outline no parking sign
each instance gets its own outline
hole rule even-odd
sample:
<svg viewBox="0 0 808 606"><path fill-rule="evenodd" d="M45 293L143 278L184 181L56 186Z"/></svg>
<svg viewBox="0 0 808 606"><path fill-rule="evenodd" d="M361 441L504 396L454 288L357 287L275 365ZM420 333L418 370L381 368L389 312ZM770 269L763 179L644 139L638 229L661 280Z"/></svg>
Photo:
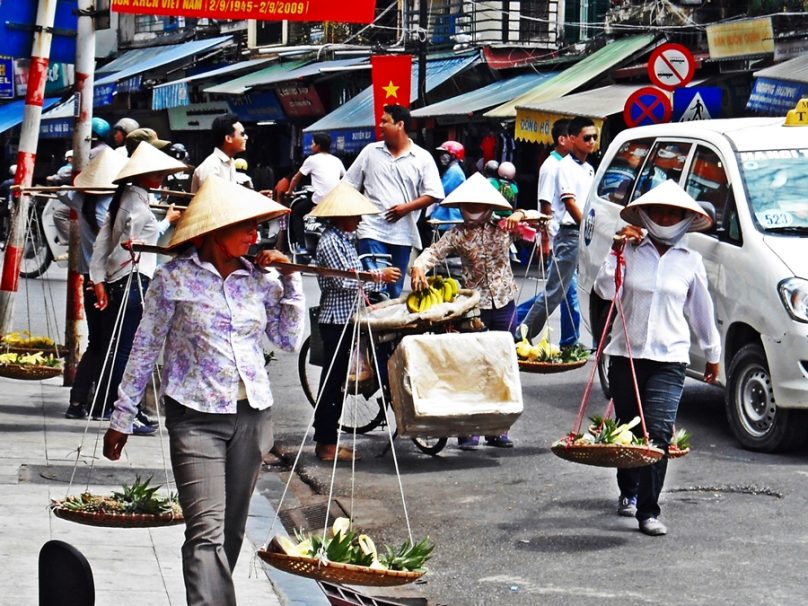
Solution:
<svg viewBox="0 0 808 606"><path fill-rule="evenodd" d="M638 126L662 123L670 121L672 109L668 94L653 87L642 87L633 93L628 99L624 107L624 120L627 126L631 128Z"/></svg>

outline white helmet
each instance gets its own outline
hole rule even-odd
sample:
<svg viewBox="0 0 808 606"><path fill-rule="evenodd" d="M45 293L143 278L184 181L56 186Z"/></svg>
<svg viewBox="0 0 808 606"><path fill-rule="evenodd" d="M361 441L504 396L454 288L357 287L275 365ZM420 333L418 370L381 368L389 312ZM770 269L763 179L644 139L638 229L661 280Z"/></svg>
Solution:
<svg viewBox="0 0 808 606"><path fill-rule="evenodd" d="M72 149L70 150L68 150L65 152L64 159L67 160L73 157L74 154Z"/></svg>
<svg viewBox="0 0 808 606"><path fill-rule="evenodd" d="M11 164L9 168L9 173L11 177L14 177L16 174L17 168L17 164Z"/></svg>
<svg viewBox="0 0 808 606"><path fill-rule="evenodd" d="M501 163L498 168L498 175L504 179L513 180L516 174L516 169L513 163L505 161Z"/></svg>

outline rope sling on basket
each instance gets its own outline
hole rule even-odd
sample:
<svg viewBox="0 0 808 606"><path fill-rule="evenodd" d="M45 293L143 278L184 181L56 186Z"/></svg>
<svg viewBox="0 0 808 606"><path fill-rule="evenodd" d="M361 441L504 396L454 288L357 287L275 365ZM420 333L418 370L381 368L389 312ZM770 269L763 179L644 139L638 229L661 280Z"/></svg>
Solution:
<svg viewBox="0 0 808 606"><path fill-rule="evenodd" d="M65 354L64 347L56 344L52 336L60 334L50 280L36 283L42 285L47 336L33 336L31 329L31 282L33 278L27 278L25 282L25 293L28 322L27 330L9 333L0 337L0 376L20 380L42 380L62 375L62 364L59 358ZM40 241L42 232L35 204L31 204L29 214L26 218L25 242L23 248L23 256L34 254L45 244Z"/></svg>
<svg viewBox="0 0 808 606"><path fill-rule="evenodd" d="M138 475L133 482L108 496L92 494L89 488L105 426L101 412L108 400L111 381L100 381L108 371L111 375L117 356L117 347L113 348L120 337L129 297L125 296L118 310L110 341L99 377L99 384L105 383L107 388L100 399L101 388L97 387L90 407L98 415L98 429L84 491L77 495L71 495L83 448L94 415L88 415L80 443L76 450L76 456L65 498L51 500L50 509L55 516L65 520L90 526L114 528L139 528L168 526L184 523L184 518L175 494L170 492L166 498L158 495L161 486L151 486L151 477L144 480ZM134 276L138 276L137 283L142 305L144 294L138 271L138 257L130 251L132 258L131 270L127 279L125 292L129 293ZM157 407L157 421L160 427L161 438L160 443L166 486L170 484L163 426L158 403ZM156 369L152 376L152 389L157 403L157 385L159 374Z"/></svg>
<svg viewBox="0 0 808 606"><path fill-rule="evenodd" d="M626 322L621 299L622 274L625 264L621 248L611 253L616 256L615 281L615 294L612 300L602 334L599 339L595 361L586 384L577 416L572 431L552 445L551 451L561 458L574 462L595 466L625 468L639 467L653 464L662 458L664 451L656 447L651 443L645 422ZM608 404L605 418L594 418L585 435L580 432L585 415L597 370L616 308L626 337L629 365L631 369L638 412L638 416L629 422L619 425L611 419L607 418L612 407L612 401ZM637 425L641 426L643 438L637 439L631 430Z"/></svg>
<svg viewBox="0 0 808 606"><path fill-rule="evenodd" d="M522 323L519 327L522 339L516 346L519 369L524 372L548 374L570 371L585 366L589 359L589 350L577 345L564 349L550 343L549 317L538 345L532 345L527 337L528 327ZM546 311L548 307L547 278L545 274L545 256L539 239L532 233L533 245L528 261L522 285L517 296L517 302L521 299L522 290L528 279L530 268L534 260L538 257L538 266L541 272L542 290ZM552 247L550 253L551 267L555 267L561 290L564 294L564 298L561 313L566 313L570 324L574 324L572 310L566 295L567 289L563 282ZM547 234L549 217L541 214L538 224L538 232ZM518 320L518 305L514 311L513 321ZM536 282L534 298L539 296L538 282Z"/></svg>
<svg viewBox="0 0 808 606"><path fill-rule="evenodd" d="M329 515L333 501L337 467L339 456L333 458L324 525L320 535L310 534L295 530L295 541L282 534L271 536L299 462L308 435L313 426L317 409L321 404L322 391L319 393L279 502L274 519L268 531L268 543L266 548L258 550L256 556L273 567L293 574L318 580L372 586L392 586L414 582L426 572L422 565L431 555L432 547L427 538L417 543L413 539L393 438L386 397L382 389L382 409L384 416L409 539L398 550L390 547L378 551L371 538L354 528L354 497L356 473L356 455L352 456L351 463L349 518L338 517L329 531ZM360 322L345 323L336 350L340 350L344 338L351 338L350 357L344 382L343 407L350 388L358 395L359 382L350 378L358 356L364 355L360 347ZM369 322L365 325L370 345L371 365L379 377L379 361L373 339L372 328ZM360 283L351 316L368 303ZM332 358L322 383L324 385L334 368L336 359ZM356 419L347 423L353 427L353 452L356 453ZM341 432L338 431L335 452L339 454ZM352 332L348 336L348 327L352 325Z"/></svg>

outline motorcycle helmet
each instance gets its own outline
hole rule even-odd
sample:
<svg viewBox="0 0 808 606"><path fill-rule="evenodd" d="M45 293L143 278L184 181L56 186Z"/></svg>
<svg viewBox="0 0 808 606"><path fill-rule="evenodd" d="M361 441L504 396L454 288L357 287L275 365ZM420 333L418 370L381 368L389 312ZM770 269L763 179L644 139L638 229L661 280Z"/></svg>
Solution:
<svg viewBox="0 0 808 606"><path fill-rule="evenodd" d="M498 168L497 173L500 177L509 180L515 179L516 169L513 163L505 161L501 163Z"/></svg>
<svg viewBox="0 0 808 606"><path fill-rule="evenodd" d="M496 177L499 167L499 163L495 160L490 160L484 165L483 172L486 177Z"/></svg>
<svg viewBox="0 0 808 606"><path fill-rule="evenodd" d="M98 117L93 117L91 122L91 126L92 132L98 139L105 140L109 136L111 129L110 125L107 121L102 118Z"/></svg>
<svg viewBox="0 0 808 606"><path fill-rule="evenodd" d="M436 149L440 151L444 151L449 153L453 158L459 161L463 160L465 156L464 146L458 142L451 140L447 140L438 147Z"/></svg>
<svg viewBox="0 0 808 606"><path fill-rule="evenodd" d="M113 129L117 130L121 130L125 135L127 135L140 127L139 123L133 119L129 118L122 118L117 121L113 127Z"/></svg>
<svg viewBox="0 0 808 606"><path fill-rule="evenodd" d="M11 177L14 177L16 174L17 169L17 165L16 164L12 164L9 168L9 173Z"/></svg>
<svg viewBox="0 0 808 606"><path fill-rule="evenodd" d="M236 170L244 172L244 171L248 170L248 163L246 159L242 158L236 158L234 164Z"/></svg>
<svg viewBox="0 0 808 606"><path fill-rule="evenodd" d="M189 155L185 146L181 143L174 143L168 148L167 153L179 161L186 162Z"/></svg>
<svg viewBox="0 0 808 606"><path fill-rule="evenodd" d="M74 154L73 149L65 151L64 160L66 161L72 158Z"/></svg>

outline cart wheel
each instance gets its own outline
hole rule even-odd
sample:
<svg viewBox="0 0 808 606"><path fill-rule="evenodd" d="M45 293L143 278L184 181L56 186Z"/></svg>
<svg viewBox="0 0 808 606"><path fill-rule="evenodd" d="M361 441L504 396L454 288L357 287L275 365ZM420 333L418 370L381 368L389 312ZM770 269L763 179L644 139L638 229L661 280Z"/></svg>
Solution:
<svg viewBox="0 0 808 606"><path fill-rule="evenodd" d="M445 448L448 440L445 436L440 438L412 438L412 442L423 452L430 455L436 455Z"/></svg>
<svg viewBox="0 0 808 606"><path fill-rule="evenodd" d="M350 394L346 397L340 424L342 431L346 433L353 433L355 428L356 433L362 434L370 431L381 425L386 418L382 406L381 389L376 388L374 392L367 397L362 394ZM315 406L319 388L321 374L323 370L321 366L311 364L309 360L310 337L307 337L301 347L298 360L298 369L300 382L305 395L311 405Z"/></svg>

